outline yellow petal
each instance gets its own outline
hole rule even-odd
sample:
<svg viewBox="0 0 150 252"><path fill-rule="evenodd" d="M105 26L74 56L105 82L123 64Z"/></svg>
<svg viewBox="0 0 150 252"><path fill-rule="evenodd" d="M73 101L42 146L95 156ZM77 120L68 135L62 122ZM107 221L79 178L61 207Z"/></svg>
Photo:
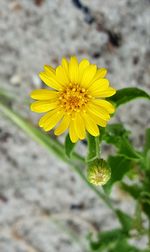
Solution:
<svg viewBox="0 0 150 252"><path fill-rule="evenodd" d="M98 69L93 80L93 82L94 82L99 79L101 79L105 77L107 73L107 69L103 68L99 68L101 69Z"/></svg>
<svg viewBox="0 0 150 252"><path fill-rule="evenodd" d="M92 102L96 105L98 105L102 107L106 110L109 112L107 113L111 113L109 114L114 113L115 109L113 105L109 102L105 100L100 100L96 99Z"/></svg>
<svg viewBox="0 0 150 252"><path fill-rule="evenodd" d="M107 110L104 110L106 109L100 106L92 104L91 102L88 106L89 111L90 111L96 115L104 120L106 120L106 121L110 119L110 116Z"/></svg>
<svg viewBox="0 0 150 252"><path fill-rule="evenodd" d="M58 109L55 109L51 111L45 114L45 115L40 118L39 122L39 126L42 127L47 123L47 119L48 121L49 119L52 115L57 113L58 111Z"/></svg>
<svg viewBox="0 0 150 252"><path fill-rule="evenodd" d="M88 66L83 73L83 75L81 81L81 85L86 88L87 88L93 79L96 73L97 68L96 65L92 65L92 64Z"/></svg>
<svg viewBox="0 0 150 252"><path fill-rule="evenodd" d="M99 129L95 122L94 121L88 114L89 113L83 113L83 115L85 123L86 130L92 135L94 136L98 136L99 134Z"/></svg>
<svg viewBox="0 0 150 252"><path fill-rule="evenodd" d="M58 92L50 90L44 89L37 89L39 90L35 90L31 92L30 97L37 100L49 100L57 97L58 93Z"/></svg>
<svg viewBox="0 0 150 252"><path fill-rule="evenodd" d="M72 57L71 57L69 65L69 71L70 79L72 83L78 83L78 71L79 73L78 61L76 57L74 56Z"/></svg>
<svg viewBox="0 0 150 252"><path fill-rule="evenodd" d="M56 135L60 135L66 131L69 126L70 122L70 116L66 115L65 115L57 128L54 133Z"/></svg>
<svg viewBox="0 0 150 252"><path fill-rule="evenodd" d="M65 71L65 70L62 66L58 66L56 69L56 78L60 84L61 83L64 87L66 84L69 84L69 78Z"/></svg>
<svg viewBox="0 0 150 252"><path fill-rule="evenodd" d="M31 111L39 113L41 113L49 111L57 107L58 106L58 102L51 101L47 100L48 101L37 101L31 104L30 109L31 107Z"/></svg>
<svg viewBox="0 0 150 252"><path fill-rule="evenodd" d="M76 133L79 138L80 140L81 138L81 140L85 138L86 133L85 128L84 121L81 115L79 114L81 113L77 113L75 118L74 122Z"/></svg>
<svg viewBox="0 0 150 252"><path fill-rule="evenodd" d="M84 59L80 62L79 67L79 79L78 77L79 84L81 81L82 77L85 70L89 65L90 64L88 60L86 59Z"/></svg>
<svg viewBox="0 0 150 252"><path fill-rule="evenodd" d="M88 110L88 113L93 120L96 124L102 127L106 127L107 123L107 122L108 121L104 120L98 116L92 113L92 112Z"/></svg>
<svg viewBox="0 0 150 252"><path fill-rule="evenodd" d="M78 137L76 133L74 122L74 120L71 120L70 126L69 129L69 135L72 142L74 143L78 141Z"/></svg>
<svg viewBox="0 0 150 252"><path fill-rule="evenodd" d="M57 90L61 90L62 89L62 85L57 81L56 76L55 74L49 74L46 72L41 72L40 71L39 76L44 83L48 86Z"/></svg>
<svg viewBox="0 0 150 252"><path fill-rule="evenodd" d="M102 92L100 91L107 90L109 86L109 81L106 79L100 79L96 81L88 88L88 90L90 93L90 95L95 96L99 96L99 92L100 93Z"/></svg>
<svg viewBox="0 0 150 252"><path fill-rule="evenodd" d="M45 131L50 131L52 128L56 126L56 124L60 121L64 114L65 113L58 111L60 112L57 112L53 114L50 113L48 118L48 114L47 116L47 119L45 120L42 126Z"/></svg>
<svg viewBox="0 0 150 252"><path fill-rule="evenodd" d="M67 60L65 59L67 58L62 58L61 64L65 71L67 75L68 77L69 75L69 64Z"/></svg>
<svg viewBox="0 0 150 252"><path fill-rule="evenodd" d="M116 92L116 90L111 87L108 88L108 89L100 91L99 93L95 94L95 96L102 98L109 97L115 94Z"/></svg>
<svg viewBox="0 0 150 252"><path fill-rule="evenodd" d="M44 69L47 74L53 74L51 75L55 74L55 69L52 67L48 65L46 65L45 64Z"/></svg>

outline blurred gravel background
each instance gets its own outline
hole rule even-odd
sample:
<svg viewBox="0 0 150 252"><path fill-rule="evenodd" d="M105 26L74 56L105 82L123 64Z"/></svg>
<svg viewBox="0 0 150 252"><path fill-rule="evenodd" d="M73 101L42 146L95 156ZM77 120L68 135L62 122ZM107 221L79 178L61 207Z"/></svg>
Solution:
<svg viewBox="0 0 150 252"><path fill-rule="evenodd" d="M0 0L0 86L17 95L18 101L14 108L36 123L38 116L31 113L27 103L28 95L31 90L42 86L37 74L46 63L55 66L59 63L62 56L68 57L75 54L81 59L86 56L92 63L96 63L100 67L108 67L108 76L113 86L118 89L129 86L136 86L150 92L150 0L109 0L105 1L99 0L82 0L82 3L72 0ZM80 236L86 234L94 228L99 230L117 225L112 215L103 203L99 201L93 193L89 191L71 169L49 154L25 135L7 120L2 117L0 121L0 252L87 252L84 248L85 244L78 244L71 239L68 228ZM149 102L142 100L138 100L119 109L116 116L116 121L125 122L128 129L132 130L134 144L139 147L143 144L144 128L150 126ZM126 210L130 207L132 213L132 203L128 197L115 190L115 202ZM139 246L144 246L145 240L139 242ZM58 218L58 223L54 222L54 217Z"/></svg>

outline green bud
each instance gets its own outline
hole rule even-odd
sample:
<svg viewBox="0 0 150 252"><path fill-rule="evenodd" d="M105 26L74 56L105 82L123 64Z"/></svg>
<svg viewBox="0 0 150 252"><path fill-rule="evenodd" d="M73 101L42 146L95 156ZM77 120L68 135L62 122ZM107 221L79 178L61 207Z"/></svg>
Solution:
<svg viewBox="0 0 150 252"><path fill-rule="evenodd" d="M111 176L111 170L106 161L102 159L98 159L94 161L90 163L90 164L87 171L87 176L88 180L90 183L98 186L99 185L103 185L107 183Z"/></svg>

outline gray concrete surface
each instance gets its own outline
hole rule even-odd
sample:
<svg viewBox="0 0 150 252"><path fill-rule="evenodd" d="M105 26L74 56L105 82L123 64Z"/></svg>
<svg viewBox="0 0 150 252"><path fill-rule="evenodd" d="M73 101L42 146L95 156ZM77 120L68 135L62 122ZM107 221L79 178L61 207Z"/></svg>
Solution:
<svg viewBox="0 0 150 252"><path fill-rule="evenodd" d="M61 57L76 54L80 59L86 57L99 66L108 68L108 76L112 84L116 89L134 85L150 92L150 0L125 0L121 1L113 0L83 0L82 3L90 9L90 17L74 6L71 0L49 0L41 1L41 5L37 5L34 0L0 0L0 87L4 88L17 94L18 101L14 108L37 123L38 116L30 112L26 101L30 90L41 87L41 83L37 76L44 64L51 64L55 66L59 63ZM84 184L72 170L53 156L49 154L25 135L9 121L2 117L0 121L0 252L85 252L85 244L79 244L68 235L68 228L72 230L76 235L83 236L95 228L103 229L118 225L115 221L111 213ZM144 129L150 125L149 102L142 100L138 100L119 109L114 120L124 122L128 128L132 130L134 144L140 148L143 141ZM133 204L127 196L121 194L116 190L114 194L116 202L126 211L130 205L132 213ZM146 241L144 239L138 246L144 246ZM91 24L86 21L93 20Z"/></svg>

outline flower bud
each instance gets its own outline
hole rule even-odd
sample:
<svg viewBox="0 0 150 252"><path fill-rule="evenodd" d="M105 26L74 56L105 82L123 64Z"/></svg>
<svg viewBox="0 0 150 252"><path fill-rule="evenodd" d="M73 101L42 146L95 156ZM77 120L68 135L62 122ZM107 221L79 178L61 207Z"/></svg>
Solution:
<svg viewBox="0 0 150 252"><path fill-rule="evenodd" d="M102 159L98 159L94 161L89 165L87 172L87 176L88 180L90 183L98 186L99 185L103 185L107 183L111 176L111 170L106 161Z"/></svg>

